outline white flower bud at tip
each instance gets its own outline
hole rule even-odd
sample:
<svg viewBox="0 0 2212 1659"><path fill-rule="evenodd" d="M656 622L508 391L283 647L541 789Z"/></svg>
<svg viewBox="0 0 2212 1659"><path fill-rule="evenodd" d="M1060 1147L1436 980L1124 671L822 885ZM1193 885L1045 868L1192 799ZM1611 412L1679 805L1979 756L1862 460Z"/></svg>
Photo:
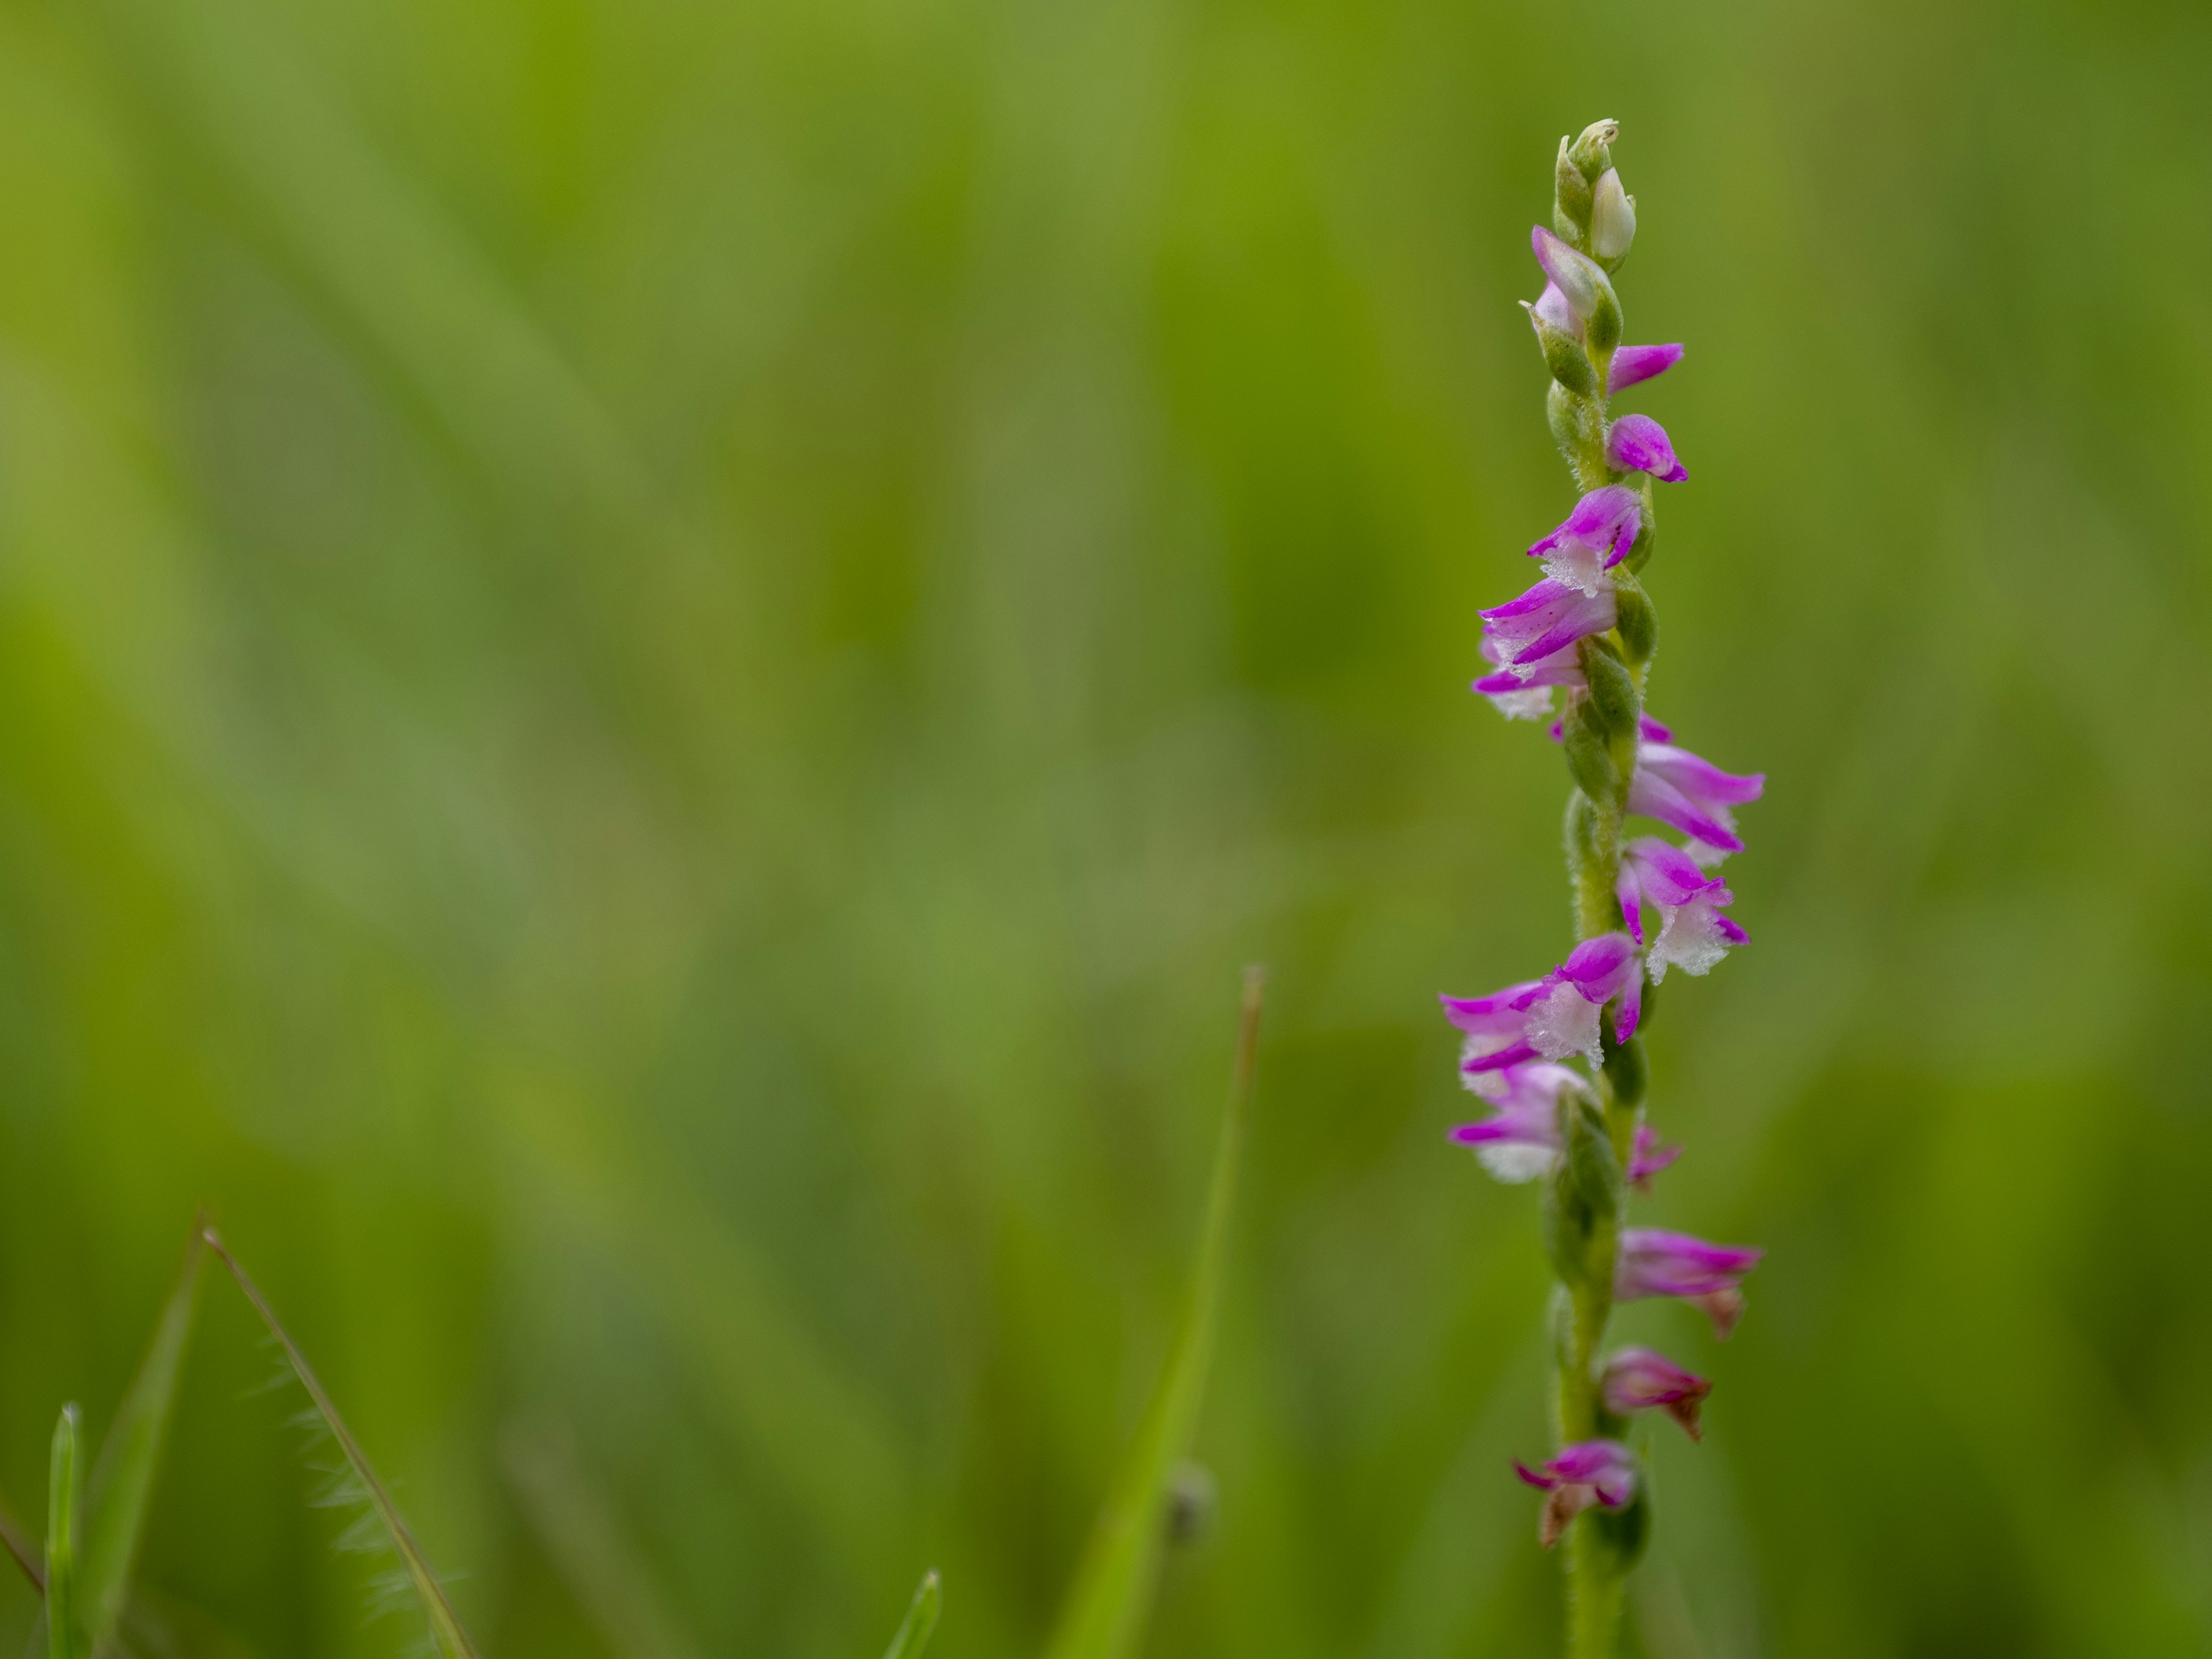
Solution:
<svg viewBox="0 0 2212 1659"><path fill-rule="evenodd" d="M1625 194L1617 170L1609 168L1601 175L1595 188L1591 228L1591 248L1598 258L1614 261L1626 255L1637 230L1633 198Z"/></svg>

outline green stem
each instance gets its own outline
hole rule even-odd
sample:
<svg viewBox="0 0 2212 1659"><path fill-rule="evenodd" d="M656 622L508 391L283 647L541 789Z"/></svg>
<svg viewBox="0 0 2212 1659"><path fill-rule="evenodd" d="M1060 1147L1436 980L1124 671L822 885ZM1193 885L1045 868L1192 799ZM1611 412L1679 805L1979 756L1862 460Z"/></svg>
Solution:
<svg viewBox="0 0 2212 1659"><path fill-rule="evenodd" d="M1595 1532L1591 1516L1585 1515L1574 1525L1568 1540L1569 1570L1567 1653L1570 1659L1613 1659L1622 1601L1622 1581L1609 1571L1603 1544Z"/></svg>

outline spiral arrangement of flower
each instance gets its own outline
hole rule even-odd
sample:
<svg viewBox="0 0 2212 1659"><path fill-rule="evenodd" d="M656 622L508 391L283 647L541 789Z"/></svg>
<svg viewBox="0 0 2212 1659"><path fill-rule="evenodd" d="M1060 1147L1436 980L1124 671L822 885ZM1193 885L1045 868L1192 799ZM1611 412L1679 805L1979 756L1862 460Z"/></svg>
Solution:
<svg viewBox="0 0 2212 1659"><path fill-rule="evenodd" d="M1444 1013L1464 1035L1461 1079L1492 1115L1451 1132L1502 1182L1543 1182L1545 1243L1559 1283L1554 1299L1557 1452L1520 1478L1547 1493L1539 1530L1547 1547L1569 1538L1569 1652L1592 1656L1612 1651L1624 1577L1641 1551L1650 1526L1648 1483L1626 1437L1635 1413L1663 1410L1694 1437L1709 1382L1647 1347L1602 1353L1613 1304L1656 1295L1691 1301L1725 1339L1744 1308L1741 1285L1763 1252L1626 1224L1627 1199L1680 1156L1645 1122L1644 994L1674 967L1702 976L1748 936L1725 912L1734 897L1717 866L1743 848L1732 811L1761 794L1763 776L1728 774L1690 750L1644 708L1658 623L1641 578L1656 550L1655 485L1687 478L1666 430L1645 415L1607 416L1611 395L1673 368L1683 347L1622 345L1622 312L1611 279L1632 245L1637 214L1610 157L1619 125L1607 119L1559 143L1553 228L1532 231L1547 286L1528 313L1550 374L1548 422L1581 495L1564 521L1528 549L1545 574L1525 594L1481 614L1486 674L1474 684L1508 717L1547 722L1572 776L1565 840L1578 944L1549 973L1483 997L1443 997ZM1634 818L1651 819L1682 837L1627 834Z"/></svg>

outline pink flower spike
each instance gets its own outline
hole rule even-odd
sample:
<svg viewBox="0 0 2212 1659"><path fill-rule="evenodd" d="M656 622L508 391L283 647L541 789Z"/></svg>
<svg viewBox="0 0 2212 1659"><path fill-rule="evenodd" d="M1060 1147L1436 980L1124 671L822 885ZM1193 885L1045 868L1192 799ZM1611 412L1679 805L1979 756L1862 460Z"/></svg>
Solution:
<svg viewBox="0 0 2212 1659"><path fill-rule="evenodd" d="M1628 1347L1613 1355L1601 1376L1601 1392L1607 1409L1622 1417L1644 1409L1661 1408L1675 1419L1693 1441L1700 1440L1699 1406L1711 1392L1711 1382L1682 1368L1648 1347Z"/></svg>
<svg viewBox="0 0 2212 1659"><path fill-rule="evenodd" d="M1685 348L1680 343L1644 346L1623 346L1617 349L1611 362L1607 390L1609 396L1665 372L1685 356Z"/></svg>
<svg viewBox="0 0 2212 1659"><path fill-rule="evenodd" d="M1631 414L1613 422L1607 432L1607 459L1611 465L1626 470L1643 471L1662 482L1680 482L1687 478L1686 470L1678 459L1665 431L1655 420L1639 414Z"/></svg>
<svg viewBox="0 0 2212 1659"><path fill-rule="evenodd" d="M1659 1295L1680 1297L1700 1308L1711 1322L1717 1340L1725 1340L1741 1316L1744 1304L1740 1285L1765 1253L1759 1248L1716 1245L1688 1235L1655 1229L1626 1229L1620 1234L1614 1292L1621 1302Z"/></svg>
<svg viewBox="0 0 2212 1659"><path fill-rule="evenodd" d="M1625 485L1607 485L1583 495L1564 522L1528 550L1529 556L1541 558L1547 576L1588 596L1595 596L1607 585L1603 572L1620 563L1632 549L1642 524L1642 501L1638 493Z"/></svg>
<svg viewBox="0 0 2212 1659"><path fill-rule="evenodd" d="M1662 1146L1657 1144L1656 1133L1649 1124L1639 1124L1636 1132L1627 1179L1638 1192L1650 1195L1651 1177L1668 1168L1679 1159L1685 1149L1679 1144Z"/></svg>
<svg viewBox="0 0 2212 1659"><path fill-rule="evenodd" d="M1637 1468L1632 1454L1618 1441L1594 1440L1572 1443L1534 1471L1516 1460L1513 1466L1520 1480L1549 1494L1540 1523L1540 1540L1546 1549L1553 1547L1575 1517L1593 1504L1619 1510L1632 1501L1636 1489Z"/></svg>

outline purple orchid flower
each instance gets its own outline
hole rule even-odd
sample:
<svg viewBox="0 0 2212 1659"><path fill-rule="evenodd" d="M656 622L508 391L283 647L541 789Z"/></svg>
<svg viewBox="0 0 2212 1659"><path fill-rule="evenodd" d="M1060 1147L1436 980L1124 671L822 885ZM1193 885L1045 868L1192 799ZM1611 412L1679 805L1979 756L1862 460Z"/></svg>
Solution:
<svg viewBox="0 0 2212 1659"><path fill-rule="evenodd" d="M1617 622L1617 600L1609 586L1594 593L1582 593L1571 586L1547 577L1507 604L1480 612L1487 641L1495 641L1499 653L1491 659L1512 671L1527 684L1541 659L1574 645L1581 638L1610 630Z"/></svg>
<svg viewBox="0 0 2212 1659"><path fill-rule="evenodd" d="M1700 1309L1711 1322L1717 1340L1725 1340L1741 1318L1744 1304L1740 1284L1764 1256L1763 1248L1717 1245L1688 1235L1656 1229L1624 1229L1620 1235L1615 1279L1615 1297L1625 1302L1657 1295L1681 1297Z"/></svg>
<svg viewBox="0 0 2212 1659"><path fill-rule="evenodd" d="M1504 668L1506 647L1486 635L1479 647L1481 655L1499 669L1473 682L1472 690L1488 697L1505 718L1541 720L1550 715L1553 702L1552 689L1561 686L1575 691L1587 688L1577 648L1571 643L1530 664L1514 668Z"/></svg>
<svg viewBox="0 0 2212 1659"><path fill-rule="evenodd" d="M1616 1042L1625 1042L1634 1033L1640 1012L1643 974L1634 942L1625 933L1601 934L1578 945L1565 962L1540 981L1519 982L1490 996L1473 999L1440 998L1449 1021L1468 1036L1460 1067L1463 1073L1497 1071L1538 1059L1558 1061L1579 1054L1595 1066L1602 1062L1598 1012L1616 997L1622 1002L1613 1029Z"/></svg>
<svg viewBox="0 0 2212 1659"><path fill-rule="evenodd" d="M1680 482L1687 478L1686 470L1680 462L1662 427L1649 416L1633 413L1615 420L1608 428L1606 450L1607 463L1619 469L1644 471L1663 482Z"/></svg>
<svg viewBox="0 0 2212 1659"><path fill-rule="evenodd" d="M1618 347L1609 366L1607 391L1609 396L1663 373L1682 359L1686 349L1680 343ZM1559 307L1565 309L1563 298Z"/></svg>
<svg viewBox="0 0 2212 1659"><path fill-rule="evenodd" d="M1685 1149L1679 1144L1658 1145L1656 1131L1648 1124L1638 1124L1635 1133L1632 1157L1627 1173L1627 1180L1639 1192L1650 1194L1651 1177L1668 1168L1679 1159Z"/></svg>
<svg viewBox="0 0 2212 1659"><path fill-rule="evenodd" d="M1564 522L1528 550L1529 556L1541 558L1547 577L1593 598L1608 586L1603 573L1619 564L1631 550L1642 525L1642 501L1638 493L1625 485L1607 485L1583 495Z"/></svg>
<svg viewBox="0 0 2212 1659"><path fill-rule="evenodd" d="M1699 864L1716 865L1724 855L1743 850L1730 808L1758 799L1763 791L1764 774L1729 775L1691 751L1673 745L1671 731L1656 721L1646 721L1642 728L1636 772L1631 782L1627 806L1631 813L1654 817L1681 831L1697 843L1689 854Z"/></svg>
<svg viewBox="0 0 2212 1659"><path fill-rule="evenodd" d="M1462 1085L1495 1106L1495 1115L1481 1121L1458 1126L1449 1132L1451 1140L1473 1148L1486 1170L1499 1182L1516 1184L1534 1179L1551 1170L1562 1147L1558 1115L1560 1095L1588 1086L1578 1073L1559 1064L1538 1061L1507 1066L1504 1069L1462 1072Z"/></svg>
<svg viewBox="0 0 2212 1659"><path fill-rule="evenodd" d="M1516 1460L1513 1466L1520 1480L1549 1494L1540 1524L1540 1540L1546 1549L1553 1547L1577 1514L1595 1504L1615 1510L1626 1506L1634 1497L1638 1468L1632 1453L1618 1441L1594 1440L1568 1444L1555 1456L1534 1471Z"/></svg>
<svg viewBox="0 0 2212 1659"><path fill-rule="evenodd" d="M1709 876L1687 854L1658 837L1640 837L1623 846L1616 892L1629 933L1641 945L1644 939L1642 911L1646 902L1656 906L1662 915L1662 927L1645 955L1651 983L1661 983L1669 965L1677 964L1693 977L1707 973L1732 947L1749 943L1747 933L1720 910L1733 901L1732 891L1720 878Z"/></svg>
<svg viewBox="0 0 2212 1659"><path fill-rule="evenodd" d="M1601 1394L1607 1410L1623 1417L1643 1409L1661 1408L1677 1421L1693 1441L1701 1440L1700 1407L1712 1388L1709 1381L1683 1369L1650 1348L1630 1346L1614 1354L1601 1376Z"/></svg>

